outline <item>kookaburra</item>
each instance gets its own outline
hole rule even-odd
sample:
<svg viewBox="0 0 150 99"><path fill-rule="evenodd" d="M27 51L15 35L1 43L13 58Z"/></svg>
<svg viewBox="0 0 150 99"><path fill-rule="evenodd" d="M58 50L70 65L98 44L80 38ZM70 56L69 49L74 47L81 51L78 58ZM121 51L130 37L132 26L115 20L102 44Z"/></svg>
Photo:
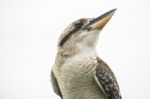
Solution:
<svg viewBox="0 0 150 99"><path fill-rule="evenodd" d="M121 97L118 84L113 72L107 64L97 56L96 49L96 44L99 34L109 20L110 20L114 13L116 9L112 9L114 10L109 11L102 15L97 18L83 18L76 21L72 23L66 28L62 34L59 39L58 46L58 51L56 57L55 62L52 68L51 75L51 79L53 88L55 93L61 97L61 99L121 99Z"/></svg>

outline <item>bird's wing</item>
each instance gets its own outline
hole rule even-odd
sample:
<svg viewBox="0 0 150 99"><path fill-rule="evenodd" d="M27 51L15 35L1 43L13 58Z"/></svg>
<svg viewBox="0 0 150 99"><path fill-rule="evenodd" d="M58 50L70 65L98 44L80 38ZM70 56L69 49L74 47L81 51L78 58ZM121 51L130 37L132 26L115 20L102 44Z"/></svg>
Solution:
<svg viewBox="0 0 150 99"><path fill-rule="evenodd" d="M61 97L61 99L63 99L61 92L59 88L59 86L57 82L57 79L56 79L54 74L52 70L51 73L51 80L53 89L55 93Z"/></svg>
<svg viewBox="0 0 150 99"><path fill-rule="evenodd" d="M104 94L107 98L108 99L121 99L121 97L118 84L117 85L117 81L112 71L106 63L102 60L98 58L97 59L97 64L95 69L95 73L94 76L95 80Z"/></svg>

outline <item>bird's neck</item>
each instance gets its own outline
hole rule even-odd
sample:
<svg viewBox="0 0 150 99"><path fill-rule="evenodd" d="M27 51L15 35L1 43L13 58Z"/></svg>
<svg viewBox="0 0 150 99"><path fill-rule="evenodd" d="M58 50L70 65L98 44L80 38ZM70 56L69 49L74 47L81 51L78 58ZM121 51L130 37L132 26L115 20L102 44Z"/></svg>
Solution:
<svg viewBox="0 0 150 99"><path fill-rule="evenodd" d="M95 59L97 57L97 53L96 53L95 49L88 49L84 50L81 50L76 54L73 56L75 59L91 59L89 58Z"/></svg>

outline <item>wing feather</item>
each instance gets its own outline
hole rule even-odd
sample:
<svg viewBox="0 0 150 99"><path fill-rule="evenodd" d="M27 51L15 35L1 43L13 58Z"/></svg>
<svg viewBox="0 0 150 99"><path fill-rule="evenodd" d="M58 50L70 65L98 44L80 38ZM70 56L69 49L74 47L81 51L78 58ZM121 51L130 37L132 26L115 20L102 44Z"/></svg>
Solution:
<svg viewBox="0 0 150 99"><path fill-rule="evenodd" d="M61 92L59 88L59 86L57 82L57 79L56 79L54 74L52 70L51 73L51 80L53 89L55 93L61 97L61 99L63 99Z"/></svg>
<svg viewBox="0 0 150 99"><path fill-rule="evenodd" d="M95 77L95 80L101 89L104 94L107 98L108 99L121 99L121 97L118 84L113 72L112 71L109 67L105 62L98 58L97 57L98 64L96 65L94 79Z"/></svg>

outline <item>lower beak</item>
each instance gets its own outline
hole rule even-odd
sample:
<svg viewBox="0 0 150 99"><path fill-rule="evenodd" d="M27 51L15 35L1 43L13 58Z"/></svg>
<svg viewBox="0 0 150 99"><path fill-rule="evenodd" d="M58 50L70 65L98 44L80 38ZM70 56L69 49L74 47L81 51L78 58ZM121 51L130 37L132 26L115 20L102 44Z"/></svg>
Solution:
<svg viewBox="0 0 150 99"><path fill-rule="evenodd" d="M87 24L84 28L83 26L83 29L93 30L97 29L100 30L106 25L113 15L115 13L116 9L112 9L114 10L111 10L96 18L89 22L91 23Z"/></svg>

